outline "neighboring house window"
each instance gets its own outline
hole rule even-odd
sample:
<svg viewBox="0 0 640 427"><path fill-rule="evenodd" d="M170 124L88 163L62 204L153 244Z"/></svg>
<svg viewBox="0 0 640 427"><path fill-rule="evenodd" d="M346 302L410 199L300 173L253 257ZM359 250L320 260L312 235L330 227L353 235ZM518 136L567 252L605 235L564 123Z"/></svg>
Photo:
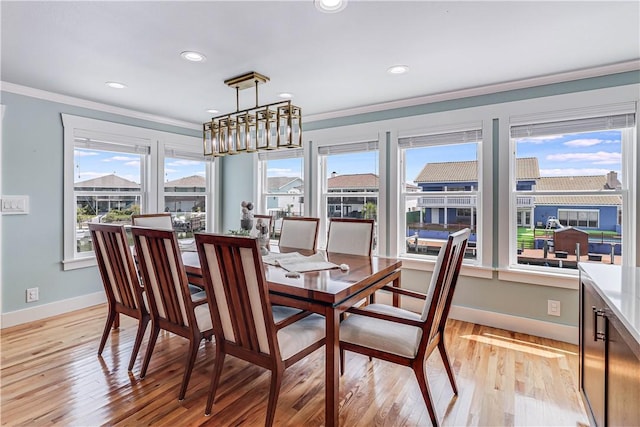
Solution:
<svg viewBox="0 0 640 427"><path fill-rule="evenodd" d="M450 132L399 138L398 144L400 149L402 178L400 182L404 216L401 219L404 232L401 236L400 253L423 257L435 256L450 233L468 227L472 231L465 258L478 260L478 225L480 221L479 201L482 187L478 155L480 143L482 139L482 131L480 127Z"/></svg>
<svg viewBox="0 0 640 427"><path fill-rule="evenodd" d="M278 238L283 216L304 216L304 161L302 148L273 151L263 152L258 153L259 169L259 199L258 208L255 213L271 215L274 221L273 226L274 238Z"/></svg>
<svg viewBox="0 0 640 427"><path fill-rule="evenodd" d="M325 244L329 218L351 218L374 219L376 223L374 234L374 250L376 249L377 237L378 204L379 188L379 162L378 141L364 142L325 146L319 147L320 170L321 176L321 194L322 199L320 208L321 230L320 245Z"/></svg>
<svg viewBox="0 0 640 427"><path fill-rule="evenodd" d="M512 194L511 209L513 221L511 229L511 265L518 264L520 268L544 269L549 268L566 272L577 269L577 262L603 262L621 264L624 243L633 241L630 223L625 227L625 221L629 221L631 206L627 198L633 165L632 155L625 156L635 144L633 107L629 106L629 113L623 111L600 115L588 112L591 117L579 118L554 117L554 121L533 121L526 123L526 118L517 119L520 123L510 125L515 169L512 173Z"/></svg>
<svg viewBox="0 0 640 427"><path fill-rule="evenodd" d="M207 229L207 215L211 194L210 178L212 163L204 158L202 151L188 151L183 147L176 147L165 145L164 174L165 180L163 185L164 193L161 210L171 213L174 226L179 238L193 237L193 231L203 231Z"/></svg>
<svg viewBox="0 0 640 427"><path fill-rule="evenodd" d="M180 199L186 207L187 199L191 202L190 209L205 199L209 191L200 192L201 188L191 189L178 196L182 189L177 186L163 188L163 171L169 172L171 161L198 161L196 174L210 170L212 166L203 166L204 160L196 154L200 148L200 139L132 126L62 114L64 130L64 254L63 265L65 270L95 265L95 259L88 224L94 222L127 225L131 223L131 214L166 211L165 207ZM168 160L163 168L162 158L165 154ZM165 150L165 140L172 140Z"/></svg>

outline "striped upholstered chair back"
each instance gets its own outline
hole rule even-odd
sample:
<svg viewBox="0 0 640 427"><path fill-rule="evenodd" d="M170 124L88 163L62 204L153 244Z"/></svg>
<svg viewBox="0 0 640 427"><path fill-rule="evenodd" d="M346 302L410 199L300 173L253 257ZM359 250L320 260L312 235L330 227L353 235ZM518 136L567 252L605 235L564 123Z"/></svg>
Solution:
<svg viewBox="0 0 640 427"><path fill-rule="evenodd" d="M132 226L131 230L134 240L141 278L148 297L151 313L152 331L141 371L141 377L144 377L160 330L166 330L190 340L189 355L178 400L183 400L195 361L200 341L213 335L211 317L206 296L191 295L187 278L176 236L174 231Z"/></svg>
<svg viewBox="0 0 640 427"><path fill-rule="evenodd" d="M222 371L225 355L229 354L272 371L271 384L265 426L271 426L274 421L277 400L284 370L325 344L325 318L319 315L283 307L271 307L268 286L257 239L201 233L195 233L195 239L213 318L216 341L216 354L213 379L210 388L205 414L210 415Z"/></svg>
<svg viewBox="0 0 640 427"><path fill-rule="evenodd" d="M98 354L102 353L112 325L119 327L118 315L121 313L139 320L138 330L128 369L132 370L149 319L149 315L143 299L143 290L140 284L127 239L123 226L119 225L90 223L89 226L97 262L105 291L109 308L108 316L99 347Z"/></svg>

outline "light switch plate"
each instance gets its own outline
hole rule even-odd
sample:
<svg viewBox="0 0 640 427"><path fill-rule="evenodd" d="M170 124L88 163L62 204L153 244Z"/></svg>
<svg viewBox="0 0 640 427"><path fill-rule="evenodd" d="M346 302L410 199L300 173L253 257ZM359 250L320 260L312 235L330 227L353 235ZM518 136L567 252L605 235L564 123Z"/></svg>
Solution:
<svg viewBox="0 0 640 427"><path fill-rule="evenodd" d="M14 214L29 214L29 196L25 195L13 196L7 196L3 195L1 198L0 209L3 215Z"/></svg>

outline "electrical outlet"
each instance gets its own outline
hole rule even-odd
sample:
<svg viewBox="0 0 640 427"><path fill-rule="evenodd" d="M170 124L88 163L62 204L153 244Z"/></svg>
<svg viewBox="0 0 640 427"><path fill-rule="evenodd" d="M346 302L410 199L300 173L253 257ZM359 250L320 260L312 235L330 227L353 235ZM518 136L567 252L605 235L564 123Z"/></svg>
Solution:
<svg viewBox="0 0 640 427"><path fill-rule="evenodd" d="M30 288L26 290L26 303L38 301L39 297L39 288L37 287L35 288Z"/></svg>
<svg viewBox="0 0 640 427"><path fill-rule="evenodd" d="M548 300L548 315L556 316L560 316L561 314L561 305L560 301L552 300Z"/></svg>

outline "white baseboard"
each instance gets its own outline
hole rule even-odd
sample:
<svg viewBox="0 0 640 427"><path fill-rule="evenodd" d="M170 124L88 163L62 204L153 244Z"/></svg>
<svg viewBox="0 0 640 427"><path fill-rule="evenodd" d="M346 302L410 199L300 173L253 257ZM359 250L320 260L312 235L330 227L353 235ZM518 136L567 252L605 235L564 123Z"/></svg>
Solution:
<svg viewBox="0 0 640 427"><path fill-rule="evenodd" d="M571 326L533 319L477 309L462 306L452 305L450 312L449 317L458 320L487 326L547 338L578 345L579 330L577 326ZM412 298L401 298L401 306L405 309L420 313L422 309L422 301ZM376 301L382 303L391 304L391 295L387 292L382 291L377 293Z"/></svg>
<svg viewBox="0 0 640 427"><path fill-rule="evenodd" d="M460 306L452 305L449 317L455 319L464 321L526 334L552 339L577 345L578 343L579 331L577 326L573 326L565 325L533 319L492 312Z"/></svg>
<svg viewBox="0 0 640 427"><path fill-rule="evenodd" d="M104 292L98 292L68 299L40 305L25 309L15 311L2 314L0 318L0 328L6 328L66 313L106 302L106 296Z"/></svg>
<svg viewBox="0 0 640 427"><path fill-rule="evenodd" d="M449 317L459 320L512 331L556 340L574 344L578 344L578 327L571 326L499 313L460 306L452 305ZM62 314L106 302L106 298L104 292L98 292L91 294L15 311L2 314L0 321L1 329ZM380 294L380 300L385 302L386 297ZM404 307L410 309L416 307Z"/></svg>

